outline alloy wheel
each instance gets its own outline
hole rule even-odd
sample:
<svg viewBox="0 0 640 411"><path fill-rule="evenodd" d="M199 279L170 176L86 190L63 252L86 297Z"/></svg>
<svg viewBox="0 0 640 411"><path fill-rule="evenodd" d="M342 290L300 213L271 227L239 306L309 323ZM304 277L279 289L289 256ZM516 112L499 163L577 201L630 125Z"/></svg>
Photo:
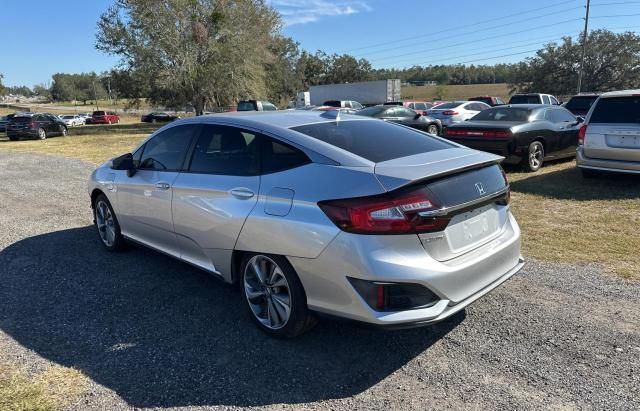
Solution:
<svg viewBox="0 0 640 411"><path fill-rule="evenodd" d="M44 129L40 128L39 130L38 128L38 136L40 140L46 139L46 131Z"/></svg>
<svg viewBox="0 0 640 411"><path fill-rule="evenodd" d="M274 330L280 329L286 325L291 315L291 291L287 280L282 270L275 261L270 258L263 255L256 255L249 260L245 266L244 279L244 291L251 310L256 319L267 328Z"/></svg>
<svg viewBox="0 0 640 411"><path fill-rule="evenodd" d="M537 170L542 165L544 154L542 145L538 144L535 144L532 151L529 154L529 162L531 169Z"/></svg>
<svg viewBox="0 0 640 411"><path fill-rule="evenodd" d="M96 205L95 213L96 223L101 239L107 247L112 247L114 244L116 236L114 219L109 207L104 201L99 201Z"/></svg>
<svg viewBox="0 0 640 411"><path fill-rule="evenodd" d="M434 135L438 135L438 127L435 125L430 125L427 130L428 133Z"/></svg>

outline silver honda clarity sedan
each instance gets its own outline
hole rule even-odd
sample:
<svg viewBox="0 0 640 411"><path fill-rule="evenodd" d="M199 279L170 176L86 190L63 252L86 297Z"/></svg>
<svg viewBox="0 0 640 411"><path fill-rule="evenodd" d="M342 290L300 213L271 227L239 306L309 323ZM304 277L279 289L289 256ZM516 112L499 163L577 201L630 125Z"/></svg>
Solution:
<svg viewBox="0 0 640 411"><path fill-rule="evenodd" d="M461 310L514 275L524 265L520 252L520 230L509 209L510 189L499 163L501 157L473 150L413 129L371 118L335 112L294 111L269 113L255 112L223 114L178 120L156 131L133 152L104 163L90 175L89 190L97 231L104 246L111 251L121 249L127 240L140 243L208 271L224 281L238 285L250 314L260 328L273 336L296 337L314 324L316 312L386 327L407 327L438 322Z"/></svg>

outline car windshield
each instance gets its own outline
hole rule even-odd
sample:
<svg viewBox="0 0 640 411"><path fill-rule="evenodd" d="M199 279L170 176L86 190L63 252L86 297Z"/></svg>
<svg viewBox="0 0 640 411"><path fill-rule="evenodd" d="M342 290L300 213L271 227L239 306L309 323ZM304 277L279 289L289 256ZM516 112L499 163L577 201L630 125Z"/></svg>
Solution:
<svg viewBox="0 0 640 411"><path fill-rule="evenodd" d="M521 108L511 108L502 107L498 108L492 108L484 110L472 117L471 121L498 121L521 122L527 122L532 111L533 110Z"/></svg>
<svg viewBox="0 0 640 411"><path fill-rule="evenodd" d="M591 123L640 123L640 96L631 96L627 97L602 98L596 105L589 121Z"/></svg>
<svg viewBox="0 0 640 411"><path fill-rule="evenodd" d="M370 117L375 116L381 113L388 108L384 106L373 106L375 107L371 107L365 108L356 112L355 114Z"/></svg>
<svg viewBox="0 0 640 411"><path fill-rule="evenodd" d="M579 110L588 111L592 105L599 96L576 96L571 98L565 107L570 110Z"/></svg>
<svg viewBox="0 0 640 411"><path fill-rule="evenodd" d="M539 104L540 102L540 97L536 95L513 95L509 101L509 104Z"/></svg>
<svg viewBox="0 0 640 411"><path fill-rule="evenodd" d="M462 102L447 102L449 103L444 103L436 106L435 108L438 109L450 109L458 107L464 103Z"/></svg>
<svg viewBox="0 0 640 411"><path fill-rule="evenodd" d="M381 162L422 153L452 148L451 144L428 136L412 129L376 120L343 120L345 121L319 123L293 127L292 129L352 153L375 163Z"/></svg>

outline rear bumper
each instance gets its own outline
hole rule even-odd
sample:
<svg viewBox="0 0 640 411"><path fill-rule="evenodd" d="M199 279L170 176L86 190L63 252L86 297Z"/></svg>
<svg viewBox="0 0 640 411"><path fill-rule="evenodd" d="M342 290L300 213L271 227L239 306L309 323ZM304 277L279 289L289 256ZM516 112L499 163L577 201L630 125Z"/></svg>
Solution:
<svg viewBox="0 0 640 411"><path fill-rule="evenodd" d="M634 162L602 159L590 158L585 155L582 147L579 147L576 152L577 167L585 169L590 169L604 171L619 172L636 174L640 174L640 162Z"/></svg>
<svg viewBox="0 0 640 411"><path fill-rule="evenodd" d="M494 141L488 141L484 138L483 140L459 138L444 136L448 139L454 142L476 150L487 152L505 157L504 164L518 164L523 160L522 149L518 149L513 141L514 140Z"/></svg>
<svg viewBox="0 0 640 411"><path fill-rule="evenodd" d="M314 259L289 258L299 276L307 294L307 302L310 309L331 315L385 327L399 328L435 323L453 315L503 283L519 271L525 265L520 253L520 230L513 216L509 215L508 222L500 236L474 250L448 261L437 261L428 254L416 235L390 236L365 236L341 232L319 257ZM437 295L439 300L429 307L390 312L373 310L350 284L347 277L373 281L409 283L424 285Z"/></svg>

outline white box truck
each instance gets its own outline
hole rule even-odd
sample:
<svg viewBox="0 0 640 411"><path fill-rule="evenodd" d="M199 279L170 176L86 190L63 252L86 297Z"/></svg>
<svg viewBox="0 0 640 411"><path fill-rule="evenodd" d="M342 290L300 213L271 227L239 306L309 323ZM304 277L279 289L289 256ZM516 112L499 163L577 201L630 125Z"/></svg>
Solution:
<svg viewBox="0 0 640 411"><path fill-rule="evenodd" d="M401 83L399 79L390 79L388 80L371 81L337 84L332 84L311 86L309 90L310 94L310 103L313 105L322 105L325 101L334 100L353 100L365 105L381 104L387 102L401 100Z"/></svg>

